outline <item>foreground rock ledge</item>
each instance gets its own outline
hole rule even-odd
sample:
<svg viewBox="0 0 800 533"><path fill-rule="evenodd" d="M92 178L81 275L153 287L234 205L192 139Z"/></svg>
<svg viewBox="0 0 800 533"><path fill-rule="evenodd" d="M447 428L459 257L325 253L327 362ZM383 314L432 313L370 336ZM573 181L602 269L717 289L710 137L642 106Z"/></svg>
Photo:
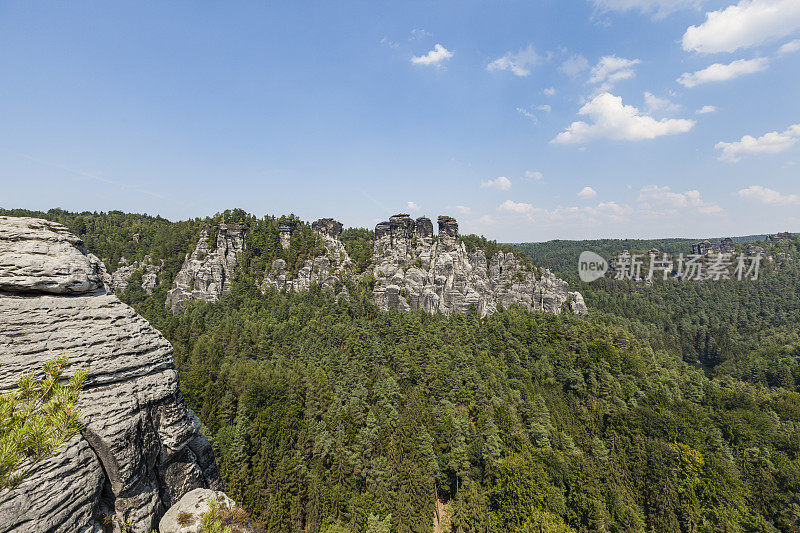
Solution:
<svg viewBox="0 0 800 533"><path fill-rule="evenodd" d="M102 263L88 252L82 241L61 225L38 219L0 216L0 394L13 388L20 373L41 368L45 361L62 354L71 359L68 376L79 368L87 369L87 380L79 405L86 429L63 446L57 455L37 465L29 478L13 491L0 492L0 532L95 532L112 523L117 531L126 523L132 532L151 532L167 509L193 488L221 488L218 470L208 441L199 432L200 422L183 402L169 342L128 306L106 291L107 276Z"/></svg>

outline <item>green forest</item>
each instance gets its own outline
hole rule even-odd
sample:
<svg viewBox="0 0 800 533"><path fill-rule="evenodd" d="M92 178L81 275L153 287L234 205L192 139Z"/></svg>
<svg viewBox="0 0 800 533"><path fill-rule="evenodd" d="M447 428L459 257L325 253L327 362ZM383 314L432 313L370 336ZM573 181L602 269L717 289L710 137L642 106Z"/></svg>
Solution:
<svg viewBox="0 0 800 533"><path fill-rule="evenodd" d="M238 209L183 223L134 214L0 211L4 215L40 216L66 224L114 271L120 257L164 259L166 268L151 296L131 282L122 297L172 342L183 393L215 450L227 493L272 532L432 532L438 515L452 532L632 531L637 532L771 532L800 530L800 237L789 233L759 244L767 255L788 254L795 259L766 262L759 281L685 282L669 280L650 285L607 279L588 284L577 281L577 255L586 248L607 255L622 249L688 252L692 241L671 239L641 242L558 241L517 246L537 266L550 267L584 295L591 312L587 317L542 314L511 306L486 317L377 310L368 284L347 278L349 299L337 298L315 286L298 294L259 290L256 284L271 261L279 257L295 267L319 252L320 241L303 222L286 251L277 243L277 217L256 217ZM194 248L201 227L223 221L247 224L246 251L230 292L217 303L194 302L176 316L164 307L165 295L186 253ZM350 228L341 236L360 273L369 270L371 231ZM509 251L510 246L467 235L466 246Z"/></svg>

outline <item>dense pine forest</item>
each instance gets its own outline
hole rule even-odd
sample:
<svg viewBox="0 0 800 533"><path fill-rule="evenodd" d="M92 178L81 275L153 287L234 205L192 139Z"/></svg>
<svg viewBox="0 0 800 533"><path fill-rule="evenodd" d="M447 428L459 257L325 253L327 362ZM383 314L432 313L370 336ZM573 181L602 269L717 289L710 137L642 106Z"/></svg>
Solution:
<svg viewBox="0 0 800 533"><path fill-rule="evenodd" d="M121 296L164 334L174 347L181 388L214 448L228 494L274 532L431 532L436 524L455 532L631 531L740 532L800 531L800 237L787 233L761 245L769 257L759 281L687 282L669 280L648 285L605 279L587 285L576 278L577 255L584 249L608 252L656 247L666 252L689 252L691 240L638 243L558 241L520 247L536 266L550 266L587 298L589 317L557 316L511 307L486 317L377 310L367 280L346 279L350 299L336 298L317 287L295 294L259 290L256 284L271 261L279 257L295 267L319 252L320 241L303 222L286 250L278 244L276 217L256 217L239 210L183 222L126 213L82 213L0 210L0 215L36 216L64 223L113 271L121 258L164 260L164 271L151 295L131 281ZM194 302L175 316L164 305L167 290L203 226L222 221L247 223L246 250L230 292L217 303ZM341 236L360 273L369 270L371 231L351 228ZM465 245L494 250L511 248L476 236L465 236Z"/></svg>

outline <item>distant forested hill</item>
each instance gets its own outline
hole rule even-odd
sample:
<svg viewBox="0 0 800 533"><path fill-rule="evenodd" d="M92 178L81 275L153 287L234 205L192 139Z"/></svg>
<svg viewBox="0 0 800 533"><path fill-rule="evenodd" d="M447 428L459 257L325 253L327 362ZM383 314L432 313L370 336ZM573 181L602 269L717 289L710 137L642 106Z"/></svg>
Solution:
<svg viewBox="0 0 800 533"><path fill-rule="evenodd" d="M121 295L167 337L173 345L182 389L214 447L227 491L272 532L431 532L440 508L453 532L631 531L635 532L800 531L800 375L798 237L792 234L761 244L774 258L759 282L666 282L647 285L606 280L580 285L575 271L578 252L590 248L606 256L621 249L689 252L690 240L547 243L529 248L534 264L552 267L585 294L592 313L587 317L555 316L513 307L487 317L378 310L368 284L351 284L348 299L336 299L316 286L300 293L260 292L255 283L272 257L295 262L312 255L319 242L302 229L286 251L276 244L276 218L232 210L211 218L180 222L133 214L1 211L63 222L84 238L92 252L116 266L119 257L138 259L149 253L169 266L172 277L204 225L223 220L248 224L247 251L229 292L217 303L194 301L176 316L163 307L172 278L167 274L149 296L133 282ZM365 271L370 263L369 230L351 229L342 234L349 251ZM509 249L471 235L466 245Z"/></svg>
<svg viewBox="0 0 800 533"><path fill-rule="evenodd" d="M641 240L553 241L545 243L518 244L517 248L529 255L534 263L549 265L574 288L582 293L590 309L602 320L620 325L649 338L655 346L666 348L692 362L700 363L709 370L730 359L743 358L753 361L754 353L762 349L774 349L800 341L800 240L799 234L783 233L768 241L751 241L755 236L737 240L740 253L747 253L744 241L764 249L760 279L756 281L707 281L703 282L668 280L650 284L613 280L608 277L589 283L581 282L577 274L577 259L582 250L594 251L607 258L622 250L645 253L652 248L672 254L691 252L691 244L698 241L683 239ZM736 366L732 361L723 368ZM760 376L756 381L765 382Z"/></svg>

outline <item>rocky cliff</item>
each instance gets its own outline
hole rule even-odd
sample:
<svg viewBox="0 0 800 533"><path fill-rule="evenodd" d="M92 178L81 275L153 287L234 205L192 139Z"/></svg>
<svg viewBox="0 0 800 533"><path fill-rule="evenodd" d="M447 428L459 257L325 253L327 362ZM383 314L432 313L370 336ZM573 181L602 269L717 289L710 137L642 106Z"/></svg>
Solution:
<svg viewBox="0 0 800 533"><path fill-rule="evenodd" d="M183 401L169 343L141 317L105 289L109 281L102 263L87 251L82 242L61 225L37 219L0 217L0 359L0 393L13 388L20 373L41 368L44 362L58 355L66 355L72 363L67 374L83 367L88 375L79 406L86 429L62 446L58 454L36 465L28 478L15 490L0 492L0 531L37 532L102 532L104 524L113 524L116 531L149 532L157 526L160 516L185 493L196 488L220 486L219 475L209 443L198 431L200 423Z"/></svg>
<svg viewBox="0 0 800 533"><path fill-rule="evenodd" d="M142 281L141 286L148 295L151 294L158 282L158 275L163 267L163 260L160 265L153 264L151 257L147 254L141 262L137 261L130 263L124 258L121 258L119 267L110 276L108 284L111 291L119 295L123 294L127 287L128 281L137 270L142 270Z"/></svg>
<svg viewBox="0 0 800 533"><path fill-rule="evenodd" d="M166 304L174 312L182 310L189 300L198 299L212 302L218 300L223 293L230 290L230 283L238 263L238 257L244 249L245 228L238 224L221 224L217 226L203 228L194 251L188 254L167 295ZM209 237L215 234L216 238Z"/></svg>
<svg viewBox="0 0 800 533"><path fill-rule="evenodd" d="M335 290L338 281L349 274L351 262L344 245L340 239L343 228L341 223L331 218L323 218L312 223L312 231L321 237L325 247L325 252L322 256L307 260L297 273L288 272L286 268L286 262L281 259L273 261L270 268L265 272L262 288L271 287L277 290L285 290L297 292L307 289L313 284L319 284L326 290ZM279 228L283 228L284 233L280 233L282 245L285 241L287 247L291 237L291 233L283 219ZM339 292L339 296L347 297L347 290L343 286Z"/></svg>
<svg viewBox="0 0 800 533"><path fill-rule="evenodd" d="M476 249L469 253L459 237L457 220L448 216L439 216L438 221L438 235L434 238L432 221L424 216L414 220L407 214L399 214L376 226L373 258L375 282L374 293L376 302L382 309L423 310L427 312L464 313L473 305L481 316L493 313L499 304L506 306L518 303L530 309L559 314L565 306L574 313L585 314L587 310L581 294L569 291L568 283L557 278L546 269L541 269L540 279L511 253L498 252L487 259L482 249Z"/></svg>
<svg viewBox="0 0 800 533"><path fill-rule="evenodd" d="M448 216L438 217L438 234L434 235L433 222L424 216L413 220L408 214L399 214L375 226L371 272L375 278L374 297L380 309L421 310L432 313L466 313L473 304L482 316L493 313L499 304L506 306L518 304L528 308L557 314L565 309L577 314L588 313L580 292L570 292L568 284L545 269L539 269L538 275L513 253L499 251L488 259L480 248L468 253L459 236L457 220ZM323 240L324 254L307 260L296 272L289 271L285 259L273 260L264 274L262 289L270 288L298 292L316 284L347 298L347 292L341 282L347 277L356 280L364 276L352 271L352 262L341 239L342 224L328 217L311 223L312 230ZM221 226L214 253L207 248L208 232L204 229L196 249L187 259L176 279L166 303L176 313L190 299L216 300L230 286L225 284L236 265L236 256L243 248L242 230L224 233ZM296 219L283 218L277 223L280 242L284 249L291 246L292 235L299 223Z"/></svg>

